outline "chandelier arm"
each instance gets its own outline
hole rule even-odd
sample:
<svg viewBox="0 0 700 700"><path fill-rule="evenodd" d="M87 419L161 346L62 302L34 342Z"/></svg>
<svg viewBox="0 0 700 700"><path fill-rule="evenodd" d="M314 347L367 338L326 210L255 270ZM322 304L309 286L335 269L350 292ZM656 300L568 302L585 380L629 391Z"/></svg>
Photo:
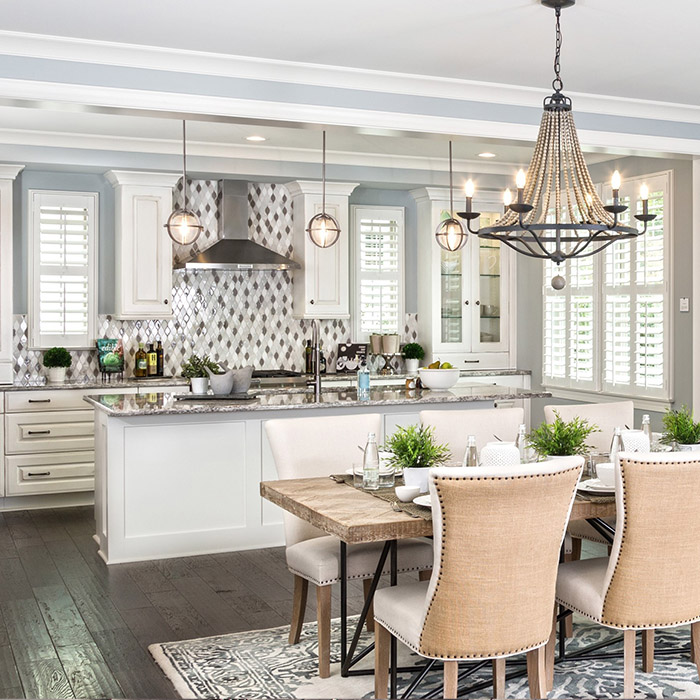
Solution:
<svg viewBox="0 0 700 700"><path fill-rule="evenodd" d="M540 239L538 234L532 229L527 226L522 226L523 230L527 232L532 236L534 240L548 258L551 254L544 244ZM528 242L523 241L524 245ZM559 247L559 243L557 243L557 248ZM528 244L528 248L532 250L529 246Z"/></svg>
<svg viewBox="0 0 700 700"><path fill-rule="evenodd" d="M467 219L466 223L467 229L469 232L478 236L481 230L481 228L477 228L476 230L473 230L471 226L471 220Z"/></svg>
<svg viewBox="0 0 700 700"><path fill-rule="evenodd" d="M533 250L527 245L528 251L526 251L521 248L517 247L517 245L510 241L505 239L498 239L504 244L516 252L525 256L540 259L550 258L548 254L543 256L535 252L527 252ZM520 238L517 243L524 243Z"/></svg>
<svg viewBox="0 0 700 700"><path fill-rule="evenodd" d="M590 257L605 250L606 248L615 243L614 239L601 244L598 248L587 253L581 254L576 257L582 258L585 257Z"/></svg>

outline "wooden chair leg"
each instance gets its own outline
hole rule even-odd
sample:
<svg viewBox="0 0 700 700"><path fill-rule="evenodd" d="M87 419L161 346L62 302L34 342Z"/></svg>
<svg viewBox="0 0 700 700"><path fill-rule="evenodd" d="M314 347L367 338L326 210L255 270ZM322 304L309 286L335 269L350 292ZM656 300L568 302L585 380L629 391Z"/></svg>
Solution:
<svg viewBox="0 0 700 700"><path fill-rule="evenodd" d="M552 627L549 639L545 647L545 661L546 689L549 691L553 689L554 667L554 663L557 635L557 615L558 605L555 603L553 618Z"/></svg>
<svg viewBox="0 0 700 700"><path fill-rule="evenodd" d="M458 661L444 661L443 664L444 668L443 691L443 698L450 700L457 698L458 674Z"/></svg>
<svg viewBox="0 0 700 700"><path fill-rule="evenodd" d="M654 664L654 636L655 630L652 629L648 630L643 630L642 635L642 671L649 673L653 672Z"/></svg>
<svg viewBox="0 0 700 700"><path fill-rule="evenodd" d="M700 675L700 622L691 623L691 659L698 669L699 677Z"/></svg>
<svg viewBox="0 0 700 700"><path fill-rule="evenodd" d="M331 585L316 586L317 602L318 649L318 661L319 677L327 679L330 675L330 637L331 615Z"/></svg>
<svg viewBox="0 0 700 700"><path fill-rule="evenodd" d="M545 647L541 647L527 652L527 669L530 697L532 700L546 698L548 690L546 680L545 657Z"/></svg>
<svg viewBox="0 0 700 700"><path fill-rule="evenodd" d="M633 698L635 685L635 657L636 635L635 630L624 630L624 685L623 698Z"/></svg>
<svg viewBox="0 0 700 700"><path fill-rule="evenodd" d="M429 581L432 575L432 570L421 570L423 571L419 571L419 581Z"/></svg>
<svg viewBox="0 0 700 700"><path fill-rule="evenodd" d="M506 681L505 677L506 673L506 658L501 658L499 659L494 659L492 663L493 681L493 698L497 700L504 699L505 697L505 687Z"/></svg>
<svg viewBox="0 0 700 700"><path fill-rule="evenodd" d="M388 689L390 654L390 647L391 635L389 631L380 624L376 622L375 627L375 662L374 685L375 698L380 699L386 699L388 696Z"/></svg>
<svg viewBox="0 0 700 700"><path fill-rule="evenodd" d="M302 630L307 602L308 588L308 580L294 574L294 590L292 616L289 637L289 644L293 645L299 643L300 635Z"/></svg>
<svg viewBox="0 0 700 700"><path fill-rule="evenodd" d="M582 540L579 538L572 538L572 550L569 561L577 561L581 559Z"/></svg>
<svg viewBox="0 0 700 700"><path fill-rule="evenodd" d="M369 607L366 619L366 631L372 633L374 630L374 623L373 606L372 602ZM370 590L372 583L372 579L363 579L363 586L364 596L365 602L369 595Z"/></svg>

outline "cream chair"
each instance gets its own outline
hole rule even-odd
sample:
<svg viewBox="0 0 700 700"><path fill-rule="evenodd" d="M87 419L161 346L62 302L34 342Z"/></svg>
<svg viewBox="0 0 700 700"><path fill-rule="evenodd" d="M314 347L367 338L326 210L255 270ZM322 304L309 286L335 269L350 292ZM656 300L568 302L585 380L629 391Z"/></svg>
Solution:
<svg viewBox="0 0 700 700"><path fill-rule="evenodd" d="M559 553L584 460L577 456L554 461L503 468L440 468L431 471L430 488L432 502L435 563L430 581L379 589L375 596L375 697L386 699L390 644L392 635L422 657L444 660L444 698L457 698L458 661L493 659L494 698L504 697L506 657L526 652L531 697L545 698L544 646L550 635Z"/></svg>
<svg viewBox="0 0 700 700"><path fill-rule="evenodd" d="M358 445L364 446L368 433L372 432L380 438L382 419L380 414L271 420L266 423L266 431L280 479L326 476L344 471L363 458ZM319 654L319 675L327 678L330 674L331 585L340 580L339 541L288 512L284 512L287 565L294 576L294 598L289 643L296 644L299 640L304 618L309 581L316 586ZM366 594L377 566L383 543L347 546L347 578L364 580ZM398 548L399 571L429 572L433 561L432 544L429 540L407 539ZM368 617L368 630L372 628L371 608Z"/></svg>
<svg viewBox="0 0 700 700"><path fill-rule="evenodd" d="M481 450L487 442L494 441L498 438L508 442L516 439L519 426L524 422L524 410L519 407L514 408L466 410L427 410L420 413L421 425L433 427L436 441L440 444L448 444L452 461L462 461L466 448L468 435L475 435L477 450Z"/></svg>
<svg viewBox="0 0 700 700"><path fill-rule="evenodd" d="M643 630L644 670L651 671L653 666L653 629L690 624L695 663L700 662L700 559L697 555L700 514L695 495L700 493L700 453L643 454L622 452L616 476L616 531L611 556L560 564L556 592L557 603L607 627L624 630L624 697L631 698L634 692L635 636L637 630ZM550 659L554 654L553 643L546 649Z"/></svg>

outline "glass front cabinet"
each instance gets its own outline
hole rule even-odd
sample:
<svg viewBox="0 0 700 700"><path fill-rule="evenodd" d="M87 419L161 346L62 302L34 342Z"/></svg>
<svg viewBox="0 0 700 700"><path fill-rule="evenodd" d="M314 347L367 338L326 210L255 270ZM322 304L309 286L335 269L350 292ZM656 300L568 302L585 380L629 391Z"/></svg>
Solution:
<svg viewBox="0 0 700 700"><path fill-rule="evenodd" d="M436 242L434 232L440 220L449 217L448 191L437 188L423 188L412 193L416 200L418 213L418 309L419 341L432 361L439 359L464 369L485 369L510 367L516 365L512 346L514 331L511 327L513 303L514 253L496 241L483 240L469 233L467 243L461 250L454 252L444 251ZM481 227L493 224L501 216L502 204L498 204L498 195L494 193L492 198L487 194L474 202L475 209L482 212L479 222ZM463 199L456 190L455 206L458 211L463 209Z"/></svg>

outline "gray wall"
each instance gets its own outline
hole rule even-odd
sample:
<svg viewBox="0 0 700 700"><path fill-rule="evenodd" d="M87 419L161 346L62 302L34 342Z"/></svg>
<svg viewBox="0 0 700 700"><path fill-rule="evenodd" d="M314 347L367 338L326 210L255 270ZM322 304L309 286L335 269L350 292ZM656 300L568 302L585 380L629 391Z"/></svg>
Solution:
<svg viewBox="0 0 700 700"><path fill-rule="evenodd" d="M115 215L114 208L114 190L102 175L67 172L54 172L25 169L18 177L14 184L13 269L13 314L27 314L28 264L28 216L29 210L28 191L32 189L85 192L95 192L99 193L98 278L98 313L107 314L114 312L115 239L114 230Z"/></svg>
<svg viewBox="0 0 700 700"><path fill-rule="evenodd" d="M619 169L622 179L669 170L673 171L673 203L672 318L674 386L674 406L692 403L692 313L679 313L679 297L685 296L692 299L692 164L685 160L628 157L591 166L590 171L594 182L608 181L613 171ZM532 369L532 386L541 387L542 371L542 264L519 255L518 264L518 368ZM558 399L535 399L532 403L532 424L536 425L543 420L543 406L548 403L571 404L575 402ZM661 413L650 413L653 429L660 429ZM642 411L636 411L636 422L640 423Z"/></svg>

